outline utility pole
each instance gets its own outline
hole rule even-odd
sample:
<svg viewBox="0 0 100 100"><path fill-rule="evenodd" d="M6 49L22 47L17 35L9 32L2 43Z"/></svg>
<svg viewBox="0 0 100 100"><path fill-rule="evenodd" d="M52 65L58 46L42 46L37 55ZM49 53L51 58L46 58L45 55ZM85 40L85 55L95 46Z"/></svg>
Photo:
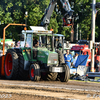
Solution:
<svg viewBox="0 0 100 100"><path fill-rule="evenodd" d="M81 39L81 28L80 30L80 41Z"/></svg>
<svg viewBox="0 0 100 100"><path fill-rule="evenodd" d="M27 22L28 12L26 10L25 15L25 22L27 28Z"/></svg>
<svg viewBox="0 0 100 100"><path fill-rule="evenodd" d="M77 23L77 28L76 37L76 41L78 41L78 25Z"/></svg>
<svg viewBox="0 0 100 100"><path fill-rule="evenodd" d="M74 26L73 28L74 24L72 24L71 31L71 42L75 41L74 40Z"/></svg>
<svg viewBox="0 0 100 100"><path fill-rule="evenodd" d="M95 17L96 11L95 7L96 3L96 0L93 0L92 7L92 30L91 34L92 44L92 49L91 53L92 51L91 60L91 71L94 72L94 66L95 58L94 60L95 47L94 48L95 44Z"/></svg>

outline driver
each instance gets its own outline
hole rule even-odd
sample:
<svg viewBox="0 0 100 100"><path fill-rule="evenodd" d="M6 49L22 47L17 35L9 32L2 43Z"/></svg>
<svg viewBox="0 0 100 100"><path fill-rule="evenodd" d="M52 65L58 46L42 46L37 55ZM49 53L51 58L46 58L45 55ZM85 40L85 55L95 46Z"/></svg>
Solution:
<svg viewBox="0 0 100 100"><path fill-rule="evenodd" d="M39 44L38 40L33 37L33 47L38 47L39 45Z"/></svg>
<svg viewBox="0 0 100 100"><path fill-rule="evenodd" d="M36 58L37 56L37 51L36 47L40 46L39 45L39 44L38 40L33 37L33 49L34 47L33 54L34 54L33 58Z"/></svg>

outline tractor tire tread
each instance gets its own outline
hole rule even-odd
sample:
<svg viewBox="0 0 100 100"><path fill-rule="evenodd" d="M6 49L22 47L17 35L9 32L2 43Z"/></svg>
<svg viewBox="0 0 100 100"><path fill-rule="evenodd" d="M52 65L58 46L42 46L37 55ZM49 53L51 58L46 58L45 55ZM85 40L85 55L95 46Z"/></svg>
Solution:
<svg viewBox="0 0 100 100"><path fill-rule="evenodd" d="M17 79L17 76L18 76L18 56L14 49L8 49L6 55L5 55L5 59L6 59L6 56L8 53L10 53L12 57L12 60L13 62L12 62L12 71L11 74L9 76L6 75L6 72L5 72L5 76L7 79L14 79L14 80ZM4 66L5 66L5 63L4 63ZM5 61L4 62L5 62ZM5 70L4 71L5 71Z"/></svg>
<svg viewBox="0 0 100 100"><path fill-rule="evenodd" d="M28 79L28 71L24 70L24 59L22 54L20 52L19 57L19 66L18 75L18 79L24 80Z"/></svg>

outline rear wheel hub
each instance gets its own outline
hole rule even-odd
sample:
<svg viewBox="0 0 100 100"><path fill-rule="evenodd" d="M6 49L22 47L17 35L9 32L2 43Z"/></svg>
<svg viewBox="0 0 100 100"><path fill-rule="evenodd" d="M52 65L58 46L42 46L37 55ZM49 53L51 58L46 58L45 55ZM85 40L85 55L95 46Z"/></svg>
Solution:
<svg viewBox="0 0 100 100"><path fill-rule="evenodd" d="M5 64L5 71L7 76L10 76L12 69L12 57L10 53L8 53L6 57Z"/></svg>

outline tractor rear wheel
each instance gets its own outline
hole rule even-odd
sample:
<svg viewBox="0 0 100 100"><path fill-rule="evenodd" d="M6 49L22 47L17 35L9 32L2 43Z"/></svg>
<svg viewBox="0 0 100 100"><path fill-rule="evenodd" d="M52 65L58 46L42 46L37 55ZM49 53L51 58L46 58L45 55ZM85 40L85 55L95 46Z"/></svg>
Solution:
<svg viewBox="0 0 100 100"><path fill-rule="evenodd" d="M70 77L70 70L68 66L66 65L64 65L65 69L65 72L61 73L59 73L59 78L61 82L68 82L68 81Z"/></svg>
<svg viewBox="0 0 100 100"><path fill-rule="evenodd" d="M39 81L40 79L40 66L37 64L33 64L30 66L29 75L31 80L34 81Z"/></svg>
<svg viewBox="0 0 100 100"><path fill-rule="evenodd" d="M6 54L5 56L4 67L5 77L8 79L17 79L18 71L18 56L16 52L12 49L9 49Z"/></svg>
<svg viewBox="0 0 100 100"><path fill-rule="evenodd" d="M23 79L24 80L28 79L28 74L29 74L27 70L24 70L24 59L22 54L21 53L17 54L19 55L18 60L19 60L19 64L18 75L18 79Z"/></svg>
<svg viewBox="0 0 100 100"><path fill-rule="evenodd" d="M51 81L55 81L57 77L58 73L50 73L48 74L47 75L47 80Z"/></svg>

